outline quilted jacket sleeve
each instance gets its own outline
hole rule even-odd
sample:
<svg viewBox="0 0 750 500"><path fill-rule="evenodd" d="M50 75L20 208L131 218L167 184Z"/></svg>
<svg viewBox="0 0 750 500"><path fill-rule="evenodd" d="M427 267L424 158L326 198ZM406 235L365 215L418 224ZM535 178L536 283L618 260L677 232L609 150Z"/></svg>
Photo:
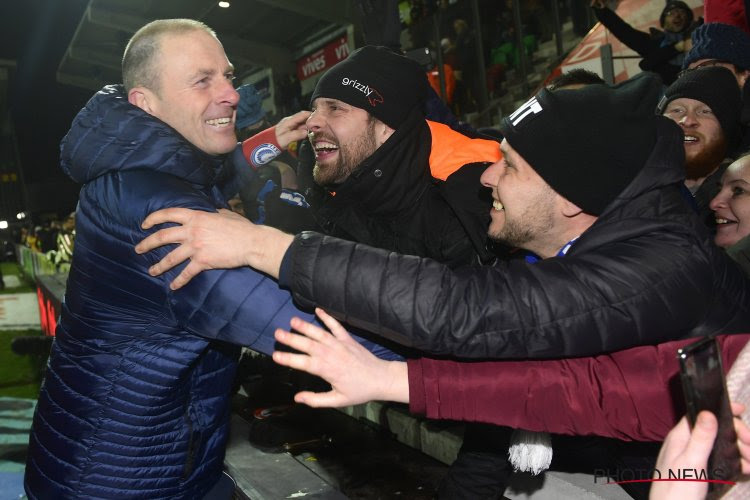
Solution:
<svg viewBox="0 0 750 500"><path fill-rule="evenodd" d="M408 361L410 400L410 411L435 419L483 422L523 429L573 435L598 435L626 440L661 441L684 412L679 377L679 367L676 350L694 340L684 340L634 348L596 357L541 361L505 361L464 363L447 360L419 359ZM725 370L729 369L750 337L746 334L719 337Z"/></svg>
<svg viewBox="0 0 750 500"><path fill-rule="evenodd" d="M297 236L291 248L290 286L302 306L316 304L348 323L425 352L471 358L515 359L584 356L715 332L694 328L704 322L708 310L717 299L705 297L714 294L714 285L706 255L689 243L669 241L669 235L656 234L653 241L627 242L557 259L546 259L534 265L518 262L491 268L469 268L453 271L432 260L396 254L312 233L303 233Z"/></svg>
<svg viewBox="0 0 750 500"><path fill-rule="evenodd" d="M211 270L202 272L187 285L176 291L169 290L169 284L187 263L183 264L159 277L151 278L159 281L166 302L175 322L185 329L197 335L247 346L267 354L273 351L273 331L279 327L288 328L291 317L296 316L313 321L313 316L295 307L290 293L280 288L274 280L249 268ZM131 219L126 222L132 231L132 245L163 226L146 231L140 230L140 223L150 212L167 207L182 207L215 212L218 202L176 178L170 179L164 177L155 182L152 178L150 183L131 180L123 185L140 187L139 192L125 195L133 199ZM141 265L144 271L174 249L176 245L168 245L138 257L147 261ZM216 190L215 196L216 200L222 197Z"/></svg>

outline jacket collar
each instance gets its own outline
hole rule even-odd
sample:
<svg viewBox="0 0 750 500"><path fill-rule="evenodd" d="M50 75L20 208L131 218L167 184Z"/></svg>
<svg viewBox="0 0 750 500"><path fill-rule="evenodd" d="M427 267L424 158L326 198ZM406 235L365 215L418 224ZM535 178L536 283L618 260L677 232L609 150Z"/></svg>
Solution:
<svg viewBox="0 0 750 500"><path fill-rule="evenodd" d="M357 207L369 215L396 216L413 206L421 197L429 185L431 177L429 164L430 142L429 129L422 113L414 108L403 124L369 157L359 165L347 180L333 189L336 195L328 201L328 205L337 209Z"/></svg>
<svg viewBox="0 0 750 500"><path fill-rule="evenodd" d="M128 102L126 94L122 85L108 85L92 97L75 118L69 131L61 142L61 167L75 182L86 183L99 176L115 171L138 170L151 170L168 173L194 184L203 186L213 184L225 157L208 155L196 148L165 123Z"/></svg>

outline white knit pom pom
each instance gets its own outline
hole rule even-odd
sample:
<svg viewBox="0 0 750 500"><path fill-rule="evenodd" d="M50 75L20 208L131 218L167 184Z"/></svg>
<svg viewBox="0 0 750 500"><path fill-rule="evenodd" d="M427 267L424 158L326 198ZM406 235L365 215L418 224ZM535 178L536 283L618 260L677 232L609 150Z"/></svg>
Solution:
<svg viewBox="0 0 750 500"><path fill-rule="evenodd" d="M516 471L522 471L529 472L536 475L548 469L552 459L551 436L545 432L535 432L516 429L511 436L510 445L508 452L510 461Z"/></svg>

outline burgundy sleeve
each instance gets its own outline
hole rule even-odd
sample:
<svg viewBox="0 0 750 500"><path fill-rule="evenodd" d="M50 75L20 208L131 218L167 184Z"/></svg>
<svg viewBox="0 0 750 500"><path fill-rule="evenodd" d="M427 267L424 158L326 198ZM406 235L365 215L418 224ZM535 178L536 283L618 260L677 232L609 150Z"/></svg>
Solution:
<svg viewBox="0 0 750 500"><path fill-rule="evenodd" d="M411 412L419 415L423 415L427 412L425 388L428 384L423 378L422 365L421 360L417 359L407 359L409 392L409 404Z"/></svg>
<svg viewBox="0 0 750 500"><path fill-rule="evenodd" d="M410 360L408 364L410 392L410 410L430 418L485 422L530 430L572 435L597 435L628 440L661 441L683 413L682 396L679 385L677 349L697 339L688 339L651 346L643 346L596 357L541 361L462 362L427 359ZM731 366L750 335L720 336L726 370Z"/></svg>

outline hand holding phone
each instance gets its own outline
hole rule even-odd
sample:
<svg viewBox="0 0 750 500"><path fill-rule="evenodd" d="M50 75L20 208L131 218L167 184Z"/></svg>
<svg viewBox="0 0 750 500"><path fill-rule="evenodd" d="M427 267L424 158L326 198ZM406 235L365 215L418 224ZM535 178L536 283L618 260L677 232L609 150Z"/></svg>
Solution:
<svg viewBox="0 0 750 500"><path fill-rule="evenodd" d="M677 350L680 363L682 385L686 404L688 421L693 428L698 412L705 410L712 412L718 420L718 433L708 461L707 478L728 481L735 481L741 475L741 460L724 374L719 346L715 338L709 337ZM718 483L709 483L709 492L707 498L717 498L728 489L729 485Z"/></svg>

